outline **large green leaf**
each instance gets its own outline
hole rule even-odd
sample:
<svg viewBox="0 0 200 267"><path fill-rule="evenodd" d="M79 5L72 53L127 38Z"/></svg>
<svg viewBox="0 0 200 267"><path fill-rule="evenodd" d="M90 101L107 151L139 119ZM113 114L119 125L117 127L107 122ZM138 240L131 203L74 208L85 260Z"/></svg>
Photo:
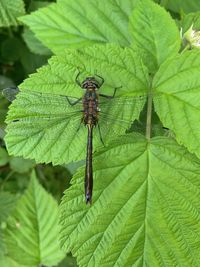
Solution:
<svg viewBox="0 0 200 267"><path fill-rule="evenodd" d="M84 170L80 171L73 178L71 187L65 193L60 208L61 242L64 249L73 253L77 258L79 266L96 267L118 266L122 267L131 266L149 266L153 267L174 266L193 266L198 267L200 263L199 245L200 241L199 231L200 227L200 208L199 204L200 188L200 162L184 148L180 146L173 140L163 137L153 138L149 143L144 137L131 134L123 138L123 144L120 139L94 156L94 194L92 206L85 206L83 189L84 185Z"/></svg>
<svg viewBox="0 0 200 267"><path fill-rule="evenodd" d="M159 101L155 101L155 109L164 125L174 131L174 132L179 143L184 144L191 152L196 153L197 156L200 157L200 85L200 51L189 51L170 60L164 63L156 74L153 82L153 86L156 93L160 93L162 96Z"/></svg>
<svg viewBox="0 0 200 267"><path fill-rule="evenodd" d="M8 27L13 25L16 26L18 25L17 18L19 16L21 16L25 14L24 3L22 0L14 0L16 1L8 0L1 0L0 3L0 27Z"/></svg>
<svg viewBox="0 0 200 267"><path fill-rule="evenodd" d="M145 104L145 98L140 98L140 95L145 95L149 86L147 69L143 65L141 59L130 48L123 49L116 45L101 45L80 51L70 50L63 56L56 56L51 59L48 65L38 70L38 73L31 75L20 87L22 91L19 93L17 98L10 107L9 113L7 119L8 126L7 129L6 142L9 153L27 158L33 158L38 162L48 162L52 161L55 165L69 162L75 160L83 159L85 155L86 139L87 131L84 127L80 127L83 106L81 102L73 106L68 103L67 98L59 95L65 95L79 97L83 95L83 90L76 84L75 79L78 69L81 71L80 80L84 80L89 75L94 75L96 73L104 78L105 82L99 92L107 94L113 95L114 88L118 87L116 95L113 99L108 99L102 98L102 102L100 102L101 112L99 118L102 135L105 143L109 142L115 136L124 133L130 126L133 120L138 119L140 112ZM94 147L102 145L99 135L98 129L96 127L94 139ZM135 95L138 96L135 100ZM76 100L69 100L73 102Z"/></svg>
<svg viewBox="0 0 200 267"><path fill-rule="evenodd" d="M19 19L26 24L35 34L38 39L51 50L56 53L63 53L63 50L69 47L73 48L86 46L98 43L106 43L108 42L117 43L123 46L128 46L130 43L130 39L128 31L128 18L137 0L109 0L105 1L87 0L70 0L66 1L58 1L58 3L50 5L46 8L41 9L38 11Z"/></svg>
<svg viewBox="0 0 200 267"><path fill-rule="evenodd" d="M32 176L28 189L18 202L15 210L9 218L5 236L8 251L8 255L22 265L37 265L42 264L46 266L51 266L57 264L64 256L59 248L57 236L58 234L58 227L57 223L58 215L58 209L56 201L40 186L36 179L35 175Z"/></svg>
<svg viewBox="0 0 200 267"><path fill-rule="evenodd" d="M178 29L175 23L167 12L162 8L158 5L149 0L141 0L137 6L134 10L130 18L130 31L132 38L133 46L137 45L140 49L145 63L148 67L151 72L155 72L159 67L168 57L176 55L180 48L180 37Z"/></svg>

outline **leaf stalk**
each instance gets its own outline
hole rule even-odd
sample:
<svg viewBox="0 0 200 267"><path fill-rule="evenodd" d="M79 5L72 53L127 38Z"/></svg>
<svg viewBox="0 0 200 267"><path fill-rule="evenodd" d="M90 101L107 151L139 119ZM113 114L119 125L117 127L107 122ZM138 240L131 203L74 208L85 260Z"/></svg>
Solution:
<svg viewBox="0 0 200 267"><path fill-rule="evenodd" d="M152 117L152 113L153 97L151 91L149 91L147 105L147 113L146 128L146 136L147 140L150 140L151 138L151 129Z"/></svg>

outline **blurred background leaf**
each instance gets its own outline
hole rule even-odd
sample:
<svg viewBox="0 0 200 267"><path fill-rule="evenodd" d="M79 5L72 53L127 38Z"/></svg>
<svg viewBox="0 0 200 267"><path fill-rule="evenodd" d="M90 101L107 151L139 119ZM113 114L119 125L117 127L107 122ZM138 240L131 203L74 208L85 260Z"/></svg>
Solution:
<svg viewBox="0 0 200 267"><path fill-rule="evenodd" d="M179 13L183 12L188 13L192 12L199 11L200 7L200 1L198 0L183 0L185 1L179 0L161 0L161 5L163 5L163 6L171 11Z"/></svg>
<svg viewBox="0 0 200 267"><path fill-rule="evenodd" d="M60 250L58 240L58 206L56 202L50 194L48 194L38 182L33 171L28 188L18 202L16 208L7 221L7 227L5 237L8 253L8 255L22 265L37 265L42 264L48 266L56 265L59 262L64 258L64 253Z"/></svg>
<svg viewBox="0 0 200 267"><path fill-rule="evenodd" d="M19 23L16 18L24 14L25 14L24 2L21 0L1 0L0 3L0 27L8 27L12 25L13 26L17 26Z"/></svg>

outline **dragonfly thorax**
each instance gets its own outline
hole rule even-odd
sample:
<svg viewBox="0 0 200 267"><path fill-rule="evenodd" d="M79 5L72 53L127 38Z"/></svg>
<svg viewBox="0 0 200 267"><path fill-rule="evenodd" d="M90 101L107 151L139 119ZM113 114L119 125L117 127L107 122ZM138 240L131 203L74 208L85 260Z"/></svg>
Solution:
<svg viewBox="0 0 200 267"><path fill-rule="evenodd" d="M94 125L95 126L97 124L98 120L99 107L98 106L98 94L94 88L93 89L88 88L86 92L83 97L83 117L82 121L83 121L85 125L90 124Z"/></svg>

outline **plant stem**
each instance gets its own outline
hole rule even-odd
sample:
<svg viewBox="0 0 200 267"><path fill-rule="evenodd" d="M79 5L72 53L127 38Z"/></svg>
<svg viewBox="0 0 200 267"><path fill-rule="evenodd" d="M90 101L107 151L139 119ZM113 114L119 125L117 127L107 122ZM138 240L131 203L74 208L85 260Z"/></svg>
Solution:
<svg viewBox="0 0 200 267"><path fill-rule="evenodd" d="M189 46L191 45L187 44L180 53L182 54L183 53L191 47Z"/></svg>
<svg viewBox="0 0 200 267"><path fill-rule="evenodd" d="M146 129L146 137L149 141L151 137L151 127L152 111L152 103L153 99L151 91L148 95L147 110L147 114Z"/></svg>

